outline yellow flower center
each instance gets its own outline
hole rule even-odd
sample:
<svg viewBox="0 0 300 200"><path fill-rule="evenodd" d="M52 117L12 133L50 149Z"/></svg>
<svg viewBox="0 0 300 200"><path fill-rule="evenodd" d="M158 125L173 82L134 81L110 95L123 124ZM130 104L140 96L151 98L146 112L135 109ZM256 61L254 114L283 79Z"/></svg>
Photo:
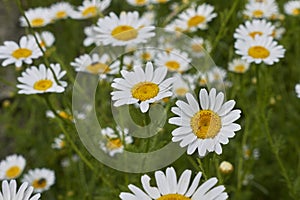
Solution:
<svg viewBox="0 0 300 200"><path fill-rule="evenodd" d="M51 80L43 79L41 80L40 80L34 83L33 89L34 88L36 90L42 91L46 91L48 89L52 87L53 83Z"/></svg>
<svg viewBox="0 0 300 200"><path fill-rule="evenodd" d="M118 26L112 30L111 34L115 39L125 41L131 40L137 38L138 34L138 32L134 27L125 25L122 25Z"/></svg>
<svg viewBox="0 0 300 200"><path fill-rule="evenodd" d="M164 195L158 198L157 200L191 200L191 198L184 196L180 194L166 194L168 195Z"/></svg>
<svg viewBox="0 0 300 200"><path fill-rule="evenodd" d="M97 7L95 6L92 6L88 7L82 11L82 15L85 17L90 16L96 16L97 14Z"/></svg>
<svg viewBox="0 0 300 200"><path fill-rule="evenodd" d="M32 27L36 27L43 26L45 21L43 18L36 18L32 20L31 21L31 25Z"/></svg>
<svg viewBox="0 0 300 200"><path fill-rule="evenodd" d="M202 52L203 50L203 46L200 44L192 44L192 46L191 46L193 51L196 52Z"/></svg>
<svg viewBox="0 0 300 200"><path fill-rule="evenodd" d="M67 13L64 11L60 11L56 12L56 18L59 19L63 18L67 16Z"/></svg>
<svg viewBox="0 0 300 200"><path fill-rule="evenodd" d="M132 96L137 99L141 101L145 101L150 99L156 96L157 96L158 92L159 92L159 88L157 84L150 82L140 82L133 86L133 88L131 90Z"/></svg>
<svg viewBox="0 0 300 200"><path fill-rule="evenodd" d="M264 59L268 57L269 57L270 53L270 51L264 47L262 46L252 46L254 47L250 47L248 51L248 55L254 58L260 59Z"/></svg>
<svg viewBox="0 0 300 200"><path fill-rule="evenodd" d="M47 180L44 178L39 178L41 179L37 179L33 181L32 186L36 189L42 189L46 187L47 185Z"/></svg>
<svg viewBox="0 0 300 200"><path fill-rule="evenodd" d="M106 145L109 150L112 150L120 148L122 145L122 141L118 138L114 138L116 139L110 139Z"/></svg>
<svg viewBox="0 0 300 200"><path fill-rule="evenodd" d="M175 91L176 94L180 96L184 96L188 91L188 89L186 88L177 88Z"/></svg>
<svg viewBox="0 0 300 200"><path fill-rule="evenodd" d="M295 8L294 10L293 8L292 14L295 15L299 15L300 13L300 8Z"/></svg>
<svg viewBox="0 0 300 200"><path fill-rule="evenodd" d="M256 11L252 11L254 12L252 13L255 18L259 18L263 17L264 12L261 10L254 10Z"/></svg>
<svg viewBox="0 0 300 200"><path fill-rule="evenodd" d="M24 48L20 48L16 50L12 53L12 56L16 58L16 59L25 58L26 58L32 55L32 51L30 49Z"/></svg>
<svg viewBox="0 0 300 200"><path fill-rule="evenodd" d="M207 80L204 78L200 78L199 80L199 84L202 86L207 84Z"/></svg>
<svg viewBox="0 0 300 200"><path fill-rule="evenodd" d="M72 115L70 115L64 111L60 111L59 113L58 111L58 115L62 118L72 120L73 119Z"/></svg>
<svg viewBox="0 0 300 200"><path fill-rule="evenodd" d="M135 0L135 3L138 5L144 5L146 2L146 0Z"/></svg>
<svg viewBox="0 0 300 200"><path fill-rule="evenodd" d="M249 32L249 36L250 36L254 39L256 35L257 35L261 36L263 33L259 31L254 31L250 33Z"/></svg>
<svg viewBox="0 0 300 200"><path fill-rule="evenodd" d="M190 18L187 23L188 25L188 27L193 27L198 25L204 22L206 19L205 17L200 15L196 15L196 16Z"/></svg>
<svg viewBox="0 0 300 200"><path fill-rule="evenodd" d="M246 67L245 66L241 64L242 65L238 65L234 67L234 71L238 73L244 73L246 69Z"/></svg>
<svg viewBox="0 0 300 200"><path fill-rule="evenodd" d="M166 67L172 71L175 71L179 69L180 68L180 64L176 61L171 60L171 61L166 62L165 65Z"/></svg>
<svg viewBox="0 0 300 200"><path fill-rule="evenodd" d="M94 74L104 73L108 73L110 70L109 66L103 63L99 62L97 63L93 63L90 65L86 67L86 70Z"/></svg>
<svg viewBox="0 0 300 200"><path fill-rule="evenodd" d="M9 168L6 172L6 177L10 179L11 179L15 178L19 176L21 172L21 170L19 166L13 166Z"/></svg>
<svg viewBox="0 0 300 200"><path fill-rule="evenodd" d="M146 61L150 60L151 58L151 54L147 52L143 52L145 53L142 53L141 58Z"/></svg>
<svg viewBox="0 0 300 200"><path fill-rule="evenodd" d="M202 110L198 112L191 118L190 124L194 134L199 138L201 139L214 138L219 132L221 128L221 119L217 114L210 110Z"/></svg>

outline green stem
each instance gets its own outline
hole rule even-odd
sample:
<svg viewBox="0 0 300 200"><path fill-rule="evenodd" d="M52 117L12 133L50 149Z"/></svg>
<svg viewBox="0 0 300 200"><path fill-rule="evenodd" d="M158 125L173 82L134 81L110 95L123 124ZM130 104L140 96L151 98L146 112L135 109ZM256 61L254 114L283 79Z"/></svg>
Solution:
<svg viewBox="0 0 300 200"><path fill-rule="evenodd" d="M208 178L205 172L202 162L200 158L197 159L198 165L198 166L200 169L205 180L205 181L209 179Z"/></svg>

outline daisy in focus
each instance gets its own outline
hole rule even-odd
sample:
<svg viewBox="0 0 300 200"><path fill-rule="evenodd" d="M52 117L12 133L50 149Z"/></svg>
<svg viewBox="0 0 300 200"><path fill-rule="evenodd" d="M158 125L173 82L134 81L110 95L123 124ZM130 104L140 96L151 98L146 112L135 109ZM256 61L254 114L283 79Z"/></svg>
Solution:
<svg viewBox="0 0 300 200"><path fill-rule="evenodd" d="M178 50L175 49L167 52L165 51L158 54L156 60L155 58L155 62L158 66L167 68L170 72L177 72L181 73L186 71L192 67L188 64L192 61L191 60L186 52L182 52Z"/></svg>
<svg viewBox="0 0 300 200"><path fill-rule="evenodd" d="M49 7L49 12L51 13L53 21L54 20L56 20L65 19L72 15L74 11L73 8L73 7L70 3L66 2L58 2L56 3L51 5L50 9Z"/></svg>
<svg viewBox="0 0 300 200"><path fill-rule="evenodd" d="M43 55L42 51L40 50L33 37L22 36L19 41L19 44L13 41L5 41L3 46L0 46L0 59L6 59L2 62L2 66L6 66L11 64L15 64L16 67L21 67L23 63L30 64L33 62L33 59L37 59Z"/></svg>
<svg viewBox="0 0 300 200"><path fill-rule="evenodd" d="M40 193L49 189L55 182L55 176L54 171L48 169L42 168L43 169L39 169L29 170L30 171L26 174L25 174L22 180L22 182L27 182L34 188L34 192L38 192Z"/></svg>
<svg viewBox="0 0 300 200"><path fill-rule="evenodd" d="M249 70L250 64L248 62L239 58L235 59L233 59L228 65L228 70L232 72L243 74L244 73Z"/></svg>
<svg viewBox="0 0 300 200"><path fill-rule="evenodd" d="M33 191L33 187L29 186L28 187L28 183L23 183L17 191L17 184L15 180L12 180L9 182L6 180L2 182L2 191L0 191L0 199L3 200L39 200L41 196L40 193L38 193L32 196Z"/></svg>
<svg viewBox="0 0 300 200"><path fill-rule="evenodd" d="M102 13L107 7L109 7L111 0L102 0L104 1L98 0L84 0L82 3L82 5L78 7L78 11L75 11L71 13L71 17L75 19L85 19L95 17Z"/></svg>
<svg viewBox="0 0 300 200"><path fill-rule="evenodd" d="M294 16L299 16L300 14L300 2L299 0L295 0L293 1L289 1L284 4L284 10L286 14Z"/></svg>
<svg viewBox="0 0 300 200"><path fill-rule="evenodd" d="M285 49L275 41L274 42L272 37L266 37L258 36L258 35L252 40L253 39L243 40L238 40L235 42L236 54L241 55L243 60L244 59L248 61L247 62L251 63L253 62L257 64L262 63L262 62L268 65L272 65L276 62L279 62L279 58L283 58L284 57Z"/></svg>
<svg viewBox="0 0 300 200"><path fill-rule="evenodd" d="M112 64L111 65L112 60L108 54L104 54L100 55L96 53L95 53L91 55L85 54L77 58L75 58L75 62L71 62L70 65L74 67L76 71L82 71L98 75L100 79L106 79L107 75L111 75L116 74L119 72L120 61L117 61Z"/></svg>
<svg viewBox="0 0 300 200"><path fill-rule="evenodd" d="M47 8L37 7L39 8L30 9L26 11L25 10L25 15L27 18L30 24L30 26L34 28L39 27L43 27L51 23L53 18L49 9ZM23 15L20 19L21 26L26 27L28 27L28 24L24 16Z"/></svg>
<svg viewBox="0 0 300 200"><path fill-rule="evenodd" d="M250 1L250 2L246 4L246 8L243 13L244 13L245 16L251 19L254 18L265 18L270 19L275 16L278 16L279 14L278 7L277 3L273 0L266 2L260 2Z"/></svg>
<svg viewBox="0 0 300 200"><path fill-rule="evenodd" d="M114 106L118 107L119 106L133 104L139 104L140 109L143 113L147 112L150 104L158 101L164 98L172 96L171 87L173 82L173 78L169 78L165 79L167 74L167 68L161 67L154 69L151 61L146 63L145 72L141 66L135 67L132 72L124 70L121 71L122 78L117 78L113 80L112 87L117 89L111 93L113 102L115 100Z"/></svg>
<svg viewBox="0 0 300 200"><path fill-rule="evenodd" d="M297 94L297 97L300 98L300 84L296 84L295 86L295 90Z"/></svg>
<svg viewBox="0 0 300 200"><path fill-rule="evenodd" d="M203 183L204 184L199 185L202 174L200 171L193 180L191 179L192 171L190 170L186 170L183 172L178 180L177 179L176 170L172 167L166 168L166 173L159 171L155 171L155 176L157 187L150 186L150 182L151 178L147 175L142 175L141 179L143 190L139 188L132 184L128 185L128 187L131 193L127 192L123 192L118 196L123 200L131 200L135 199L144 200L199 200L201 199L206 200L224 200L228 198L228 195L225 191L224 193L225 187L221 185L214 187L218 181L215 177L209 179Z"/></svg>
<svg viewBox="0 0 300 200"><path fill-rule="evenodd" d="M240 118L241 111L237 109L232 110L235 104L235 100L231 100L224 103L224 95L221 91L216 95L216 89L212 88L208 94L207 89L201 89L199 93L199 98L200 106L196 99L189 93L186 94L187 103L183 101L179 100L176 103L177 107L172 107L171 111L178 116L169 119L169 123L180 127L175 129L172 132L173 137L172 142L178 142L181 147L187 147L187 154L190 155L194 153L198 148L198 153L200 157L204 157L209 152L216 152L219 156L222 152L221 144L225 144L229 143L228 138L231 138L235 136L234 132L241 129L240 125L233 122Z"/></svg>
<svg viewBox="0 0 300 200"><path fill-rule="evenodd" d="M179 14L178 19L178 25L179 23L181 28L182 26L184 30L193 32L197 30L198 29L203 30L207 29L208 25L207 27L208 22L213 21L211 20L217 16L217 15L214 11L214 7L208 4L204 3L205 4L200 5L197 7L192 7L183 12L184 13Z"/></svg>
<svg viewBox="0 0 300 200"><path fill-rule="evenodd" d="M26 161L23 156L14 154L14 155L7 156L6 159L1 161L0 164L0 180L7 179L14 179L19 177L22 173L25 167L26 163Z"/></svg>
<svg viewBox="0 0 300 200"><path fill-rule="evenodd" d="M60 83L57 83L52 72L49 68L46 68L44 64L40 64L38 68L34 66L30 68L27 68L25 72L22 72L21 77L18 77L18 82L19 80L20 84L17 84L17 88L21 89L17 92L20 94L36 94L52 92L56 93L60 93L64 92L65 88L68 84L64 81L60 81L60 80L66 73L66 71L61 71L61 68L59 64L50 64L50 66L54 72L56 77L59 82Z"/></svg>
<svg viewBox="0 0 300 200"><path fill-rule="evenodd" d="M124 150L124 144L130 144L133 142L133 138L129 135L129 130L126 128L122 130L119 126L116 127L117 131L116 131L109 127L102 129L101 130L101 135L102 135L104 139L100 141L100 148L110 156L112 157L117 153L122 153ZM124 137L124 141L122 141L123 139Z"/></svg>
<svg viewBox="0 0 300 200"><path fill-rule="evenodd" d="M150 38L156 34L152 31L156 28L153 26L148 26L147 18L139 17L139 13L136 11L134 12L121 12L120 17L119 17L114 13L112 12L107 16L98 20L97 25L94 29L97 33L96 40L106 45L119 46L124 46L129 44L133 44L144 43Z"/></svg>
<svg viewBox="0 0 300 200"><path fill-rule="evenodd" d="M255 19L254 20L245 22L245 25L241 25L236 29L234 34L234 38L244 40L244 39L249 37L253 39L254 39L256 35L263 36L272 36L273 33L275 29L275 25L274 27L270 22L268 22L264 19L261 20Z"/></svg>

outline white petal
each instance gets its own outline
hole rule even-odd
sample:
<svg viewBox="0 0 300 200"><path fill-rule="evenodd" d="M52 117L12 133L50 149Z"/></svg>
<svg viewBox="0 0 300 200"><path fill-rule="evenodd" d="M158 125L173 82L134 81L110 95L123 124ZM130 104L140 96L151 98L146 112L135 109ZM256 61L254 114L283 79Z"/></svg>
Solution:
<svg viewBox="0 0 300 200"><path fill-rule="evenodd" d="M206 90L207 89L201 89L199 95L199 97L200 105L203 110L205 110L209 108L209 99L208 94Z"/></svg>

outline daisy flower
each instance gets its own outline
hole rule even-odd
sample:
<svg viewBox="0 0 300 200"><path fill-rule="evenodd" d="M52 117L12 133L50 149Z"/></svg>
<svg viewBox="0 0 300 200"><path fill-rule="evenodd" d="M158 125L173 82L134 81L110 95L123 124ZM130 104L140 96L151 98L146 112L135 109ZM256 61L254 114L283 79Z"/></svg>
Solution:
<svg viewBox="0 0 300 200"><path fill-rule="evenodd" d="M51 146L53 149L63 149L65 146L66 145L65 140L65 136L62 134L61 133L58 137L54 138L54 141Z"/></svg>
<svg viewBox="0 0 300 200"><path fill-rule="evenodd" d="M47 47L48 48L52 46L55 41L55 37L54 36L51 32L47 31L44 31L40 33L35 33L36 36L41 47L42 47L45 51ZM29 35L29 37L34 37L31 35Z"/></svg>
<svg viewBox="0 0 300 200"><path fill-rule="evenodd" d="M239 73L241 74L247 72L250 66L250 64L248 62L239 58L235 59L233 59L228 65L228 70L232 72Z"/></svg>
<svg viewBox="0 0 300 200"><path fill-rule="evenodd" d="M70 3L66 2L58 2L56 3L51 5L51 6L49 10L53 18L51 19L56 20L64 19L66 18L73 14L74 10L72 5Z"/></svg>
<svg viewBox="0 0 300 200"><path fill-rule="evenodd" d="M298 0L294 0L296 1L289 1L284 4L284 9L285 13L289 15L296 16L300 15L300 1Z"/></svg>
<svg viewBox="0 0 300 200"><path fill-rule="evenodd" d="M27 182L34 188L34 192L42 192L48 190L55 182L55 175L54 171L48 169L42 168L43 169L39 169L29 170L30 171L26 174L25 174L22 180L22 182Z"/></svg>
<svg viewBox="0 0 300 200"><path fill-rule="evenodd" d="M42 56L43 54L33 37L22 36L19 41L19 44L13 41L5 41L3 46L0 46L0 59L6 59L2 62L2 66L6 66L10 64L15 64L17 68L18 67L21 67L24 61L27 64L31 64L33 59L36 59Z"/></svg>
<svg viewBox="0 0 300 200"><path fill-rule="evenodd" d="M113 80L112 87L117 90L111 93L113 102L115 101L114 105L116 107L128 104L139 104L140 109L143 113L147 112L149 108L149 104L160 100L164 98L172 95L171 89L171 85L173 82L173 78L165 79L167 74L167 68L159 67L154 70L151 62L147 62L146 66L145 71L139 66L134 68L132 72L124 70L121 71L122 78L117 78Z"/></svg>
<svg viewBox="0 0 300 200"><path fill-rule="evenodd" d="M148 61L152 61L153 60L155 56L156 50L152 48L142 48L144 49L139 49L135 51L134 52L134 57L137 59L134 59L134 60L136 64L140 64L144 63Z"/></svg>
<svg viewBox="0 0 300 200"><path fill-rule="evenodd" d="M197 200L203 199L208 200L224 200L228 198L228 195L225 191L224 193L225 187L221 185L214 187L218 181L218 179L214 177L209 179L199 186L199 184L202 174L200 171L191 182L192 170L186 170L183 172L178 180L177 179L176 170L172 167L166 168L166 173L159 171L155 171L155 176L157 187L150 186L150 182L151 178L147 175L142 175L141 180L144 191L132 184L128 185L128 187L132 193L127 192L123 192L118 196L123 200L133 200L137 199L142 200Z"/></svg>
<svg viewBox="0 0 300 200"><path fill-rule="evenodd" d="M22 72L22 76L17 79L21 83L16 86L20 89L18 92L20 94L31 94L46 93L51 92L60 93L64 91L67 84L65 81L60 81L60 80L66 73L66 71L61 71L60 65L58 64L50 64L50 66L54 72L56 77L59 82L59 85L56 81L52 72L49 68L46 68L44 64L40 64L38 68L34 66L30 68L27 68L25 72Z"/></svg>
<svg viewBox="0 0 300 200"><path fill-rule="evenodd" d="M255 36L255 38L250 40L251 39L245 40L238 40L235 42L236 54L241 55L243 60L244 59L248 61L247 62L251 63L253 62L257 64L264 62L264 63L268 65L272 65L276 62L279 62L279 58L283 58L284 57L285 49L275 41L274 42L272 37L269 37Z"/></svg>
<svg viewBox="0 0 300 200"><path fill-rule="evenodd" d="M74 120L72 115L67 112L59 110L56 110L57 116L58 114L61 118L73 121ZM54 118L56 117L52 110L47 110L46 113L46 117L50 118Z"/></svg>
<svg viewBox="0 0 300 200"><path fill-rule="evenodd" d="M25 15L27 18L30 24L30 26L34 28L39 27L43 27L51 23L53 18L49 9L47 8L37 7L39 8L30 9L26 11L25 10ZM26 27L28 26L27 22L24 16L23 15L20 19L21 26Z"/></svg>
<svg viewBox="0 0 300 200"><path fill-rule="evenodd" d="M186 52L182 52L176 49L175 49L168 52L163 52L158 54L156 60L155 58L155 62L158 66L167 68L170 72L183 72L187 71L191 66L188 64L192 61L191 60Z"/></svg>
<svg viewBox="0 0 300 200"><path fill-rule="evenodd" d="M149 4L150 0L126 0L127 2L128 3L133 6L145 6Z"/></svg>
<svg viewBox="0 0 300 200"><path fill-rule="evenodd" d="M165 3L169 1L170 0L150 0L151 3L158 4Z"/></svg>
<svg viewBox="0 0 300 200"><path fill-rule="evenodd" d="M178 142L181 147L187 147L187 154L191 155L193 153L198 149L198 153L201 158L209 152L215 151L218 155L222 153L222 149L221 144L226 144L229 142L228 138L232 138L236 134L233 132L241 129L240 125L233 122L240 118L241 110L232 110L235 104L235 100L231 100L224 103L224 95L221 91L216 95L216 89L212 88L208 95L207 89L201 89L199 93L199 98L200 106L196 99L189 93L186 94L187 103L183 101L179 100L175 104L179 107L172 107L171 111L178 116L169 119L169 123L180 127L172 131L173 138L172 139L173 142Z"/></svg>
<svg viewBox="0 0 300 200"><path fill-rule="evenodd" d="M0 180L7 179L14 179L19 177L22 173L25 167L26 163L26 161L23 156L14 154L14 155L7 156L6 159L1 161L0 164Z"/></svg>
<svg viewBox="0 0 300 200"><path fill-rule="evenodd" d="M190 43L190 51L192 55L196 57L200 57L204 56L206 52L210 52L212 47L209 41L204 39L200 37L193 37Z"/></svg>
<svg viewBox="0 0 300 200"><path fill-rule="evenodd" d="M256 35L263 36L272 36L272 34L275 29L275 27L269 22L268 22L264 19L261 20L255 19L254 20L245 22L245 25L241 25L236 29L234 34L234 38L244 40L245 38L249 38L249 37L253 39Z"/></svg>
<svg viewBox="0 0 300 200"><path fill-rule="evenodd" d="M279 13L277 4L273 1L271 1L267 3L261 2L248 2L250 3L246 4L246 8L243 13L244 13L244 15L250 18L271 18L275 16L278 16Z"/></svg>
<svg viewBox="0 0 300 200"><path fill-rule="evenodd" d="M214 11L214 7L208 4L204 3L205 4L200 5L196 8L193 7L188 9L179 15L178 18L182 25L181 27L184 27L185 30L190 31L196 31L198 29L204 30L207 29L207 23L217 16L218 15L212 11Z"/></svg>
<svg viewBox="0 0 300 200"><path fill-rule="evenodd" d="M112 60L108 54L104 54L100 55L96 53L95 53L91 55L85 54L77 58L75 58L75 62L71 62L70 65L74 67L76 71L82 71L87 72L93 74L98 74L100 79L106 79L108 74L110 75L117 74L119 71L120 61L117 61L112 64L111 65Z"/></svg>
<svg viewBox="0 0 300 200"><path fill-rule="evenodd" d="M174 77L174 81L172 87L172 92L178 97L185 97L186 93L190 91L189 85L188 84L183 78L180 74L175 74Z"/></svg>
<svg viewBox="0 0 300 200"><path fill-rule="evenodd" d="M101 42L97 41L95 35L96 37L97 32L94 29L95 25L91 25L93 26L88 26L84 28L84 33L86 36L86 37L83 42L84 47L85 46L89 46L93 44L97 45L95 46L100 46L101 44Z"/></svg>
<svg viewBox="0 0 300 200"><path fill-rule="evenodd" d="M98 0L84 0L82 3L82 5L78 7L78 11L75 11L71 13L71 17L75 19L85 19L93 17L95 17L101 13L103 11L110 5L111 1L112 0L102 0L104 1Z"/></svg>
<svg viewBox="0 0 300 200"><path fill-rule="evenodd" d="M101 130L101 135L106 139L101 140L100 143L100 148L105 152L109 154L109 156L113 157L116 153L122 153L124 150L124 143L127 144L131 144L133 141L132 137L129 134L129 130L126 128L123 129L123 130L118 126L116 127L117 131L116 131L109 127L102 129ZM123 140L124 137L124 142Z"/></svg>
<svg viewBox="0 0 300 200"><path fill-rule="evenodd" d="M33 187L29 186L28 187L28 183L23 183L17 191L17 184L15 180L12 180L9 182L6 180L2 182L2 191L0 191L0 199L3 200L39 200L41 196L41 194L36 194L33 196L31 196L33 192Z"/></svg>
<svg viewBox="0 0 300 200"><path fill-rule="evenodd" d="M227 75L227 71L220 67L216 66L212 67L208 72L207 70L207 79L209 83L222 83L224 82Z"/></svg>
<svg viewBox="0 0 300 200"><path fill-rule="evenodd" d="M300 84L296 84L295 86L295 90L297 94L297 97L300 98Z"/></svg>
<svg viewBox="0 0 300 200"><path fill-rule="evenodd" d="M94 29L97 33L96 37L97 41L101 42L105 45L111 44L113 46L124 46L129 44L133 44L144 43L150 38L156 34L152 31L156 28L153 26L147 26L148 23L146 18L139 17L139 13L136 11L134 12L121 12L119 19L116 14L112 12L107 16L98 20L97 25Z"/></svg>

